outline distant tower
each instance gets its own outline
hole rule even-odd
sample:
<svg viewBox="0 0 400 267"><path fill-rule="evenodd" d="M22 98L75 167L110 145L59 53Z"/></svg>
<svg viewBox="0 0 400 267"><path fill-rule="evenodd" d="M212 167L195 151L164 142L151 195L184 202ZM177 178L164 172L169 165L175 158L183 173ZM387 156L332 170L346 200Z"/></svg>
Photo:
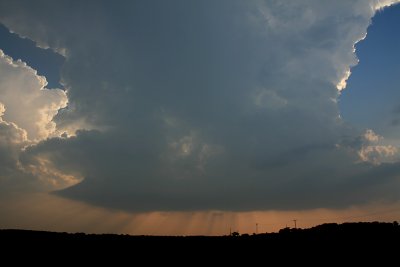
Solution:
<svg viewBox="0 0 400 267"><path fill-rule="evenodd" d="M293 228L297 229L297 219L292 220L294 221L294 223L295 227Z"/></svg>
<svg viewBox="0 0 400 267"><path fill-rule="evenodd" d="M258 234L258 223L256 223L256 234Z"/></svg>

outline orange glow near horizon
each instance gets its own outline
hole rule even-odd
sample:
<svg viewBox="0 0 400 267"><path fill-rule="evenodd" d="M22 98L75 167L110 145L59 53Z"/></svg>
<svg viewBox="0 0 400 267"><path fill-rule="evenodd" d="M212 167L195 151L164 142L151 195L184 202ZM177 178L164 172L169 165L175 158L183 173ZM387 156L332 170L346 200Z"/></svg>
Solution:
<svg viewBox="0 0 400 267"><path fill-rule="evenodd" d="M297 219L297 227L306 228L325 223L335 222L337 223L363 221L384 221L391 222L400 218L400 202L389 204L371 204L366 206L354 207L341 210L320 209L301 211L263 211L241 212L216 211L180 212L151 212L135 214L123 211L110 210L70 200L47 194L34 194L21 197L16 196L0 202L0 229L25 229L70 232L103 233L109 233L139 235L228 235L230 231L237 231L242 234L246 233L251 234L256 232L256 223L258 227L258 233L275 232L287 226L293 228L294 224L293 220Z"/></svg>

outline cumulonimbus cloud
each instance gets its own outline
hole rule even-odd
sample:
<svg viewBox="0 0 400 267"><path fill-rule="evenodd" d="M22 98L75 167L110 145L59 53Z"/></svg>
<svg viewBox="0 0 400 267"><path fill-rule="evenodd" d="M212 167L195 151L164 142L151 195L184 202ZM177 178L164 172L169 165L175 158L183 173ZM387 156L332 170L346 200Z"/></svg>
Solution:
<svg viewBox="0 0 400 267"><path fill-rule="evenodd" d="M12 30L66 56L62 77L68 95L68 108L59 111L50 123L57 123L52 132L69 134L44 140L27 147L19 157L21 166L37 166L44 163L49 176L55 173L69 177L83 177L83 181L60 192L64 196L108 207L136 210L197 210L214 209L237 210L288 209L344 206L372 200L397 198L399 165L395 162L377 164L366 157L360 162L360 151L367 153L368 140L362 139L363 131L347 125L340 117L337 99L357 59L354 53L354 44L363 38L376 10L396 1L231 1L138 1L113 4L106 1L83 1L70 3L66 1L4 1L0 2L0 21Z"/></svg>
<svg viewBox="0 0 400 267"><path fill-rule="evenodd" d="M1 168L0 175L0 182L2 186L2 191L13 191L12 188L20 190L45 188L54 188L54 184L58 184L57 179L54 179L54 175L43 177L43 166L22 166L19 158L22 151L31 145L33 145L40 141L57 135L56 124L52 119L59 110L67 105L67 97L64 91L59 89L49 90L45 88L47 83L45 78L37 75L36 71L28 66L20 60L16 61L5 55L0 49L0 152L1 156L0 164Z"/></svg>

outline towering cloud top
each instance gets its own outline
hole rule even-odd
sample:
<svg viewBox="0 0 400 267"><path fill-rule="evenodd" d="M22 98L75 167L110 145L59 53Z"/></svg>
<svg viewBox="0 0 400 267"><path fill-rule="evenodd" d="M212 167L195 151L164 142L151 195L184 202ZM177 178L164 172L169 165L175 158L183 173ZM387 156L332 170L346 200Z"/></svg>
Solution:
<svg viewBox="0 0 400 267"><path fill-rule="evenodd" d="M353 45L364 37L375 11L398 1L322 1L318 0L288 1L259 0L249 1L125 1L114 3L107 1L14 1L0 0L0 21L13 31L35 41L40 47L50 47L66 57L61 77L66 91L43 89L45 82L33 70L2 55L5 64L19 66L0 79L0 101L5 107L3 118L14 128L26 133L25 137L31 145L16 149L18 166L40 180L63 181L64 187L82 181L59 192L64 196L108 207L132 210L196 210L215 209L238 210L288 209L344 206L371 200L397 197L399 168L396 148L379 144L379 139L374 133L348 125L341 119L337 104L339 94L346 86L351 67L357 64ZM39 87L26 93L27 86L14 78L19 68L29 73ZM6 94L13 87L13 94Z"/></svg>

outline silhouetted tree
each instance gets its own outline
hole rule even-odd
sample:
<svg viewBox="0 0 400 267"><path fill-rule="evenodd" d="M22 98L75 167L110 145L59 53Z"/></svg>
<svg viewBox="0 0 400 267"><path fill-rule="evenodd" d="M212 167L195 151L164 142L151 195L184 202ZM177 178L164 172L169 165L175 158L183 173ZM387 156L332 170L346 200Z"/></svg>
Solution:
<svg viewBox="0 0 400 267"><path fill-rule="evenodd" d="M231 235L235 237L240 236L239 232L235 231L234 233L233 231Z"/></svg>

